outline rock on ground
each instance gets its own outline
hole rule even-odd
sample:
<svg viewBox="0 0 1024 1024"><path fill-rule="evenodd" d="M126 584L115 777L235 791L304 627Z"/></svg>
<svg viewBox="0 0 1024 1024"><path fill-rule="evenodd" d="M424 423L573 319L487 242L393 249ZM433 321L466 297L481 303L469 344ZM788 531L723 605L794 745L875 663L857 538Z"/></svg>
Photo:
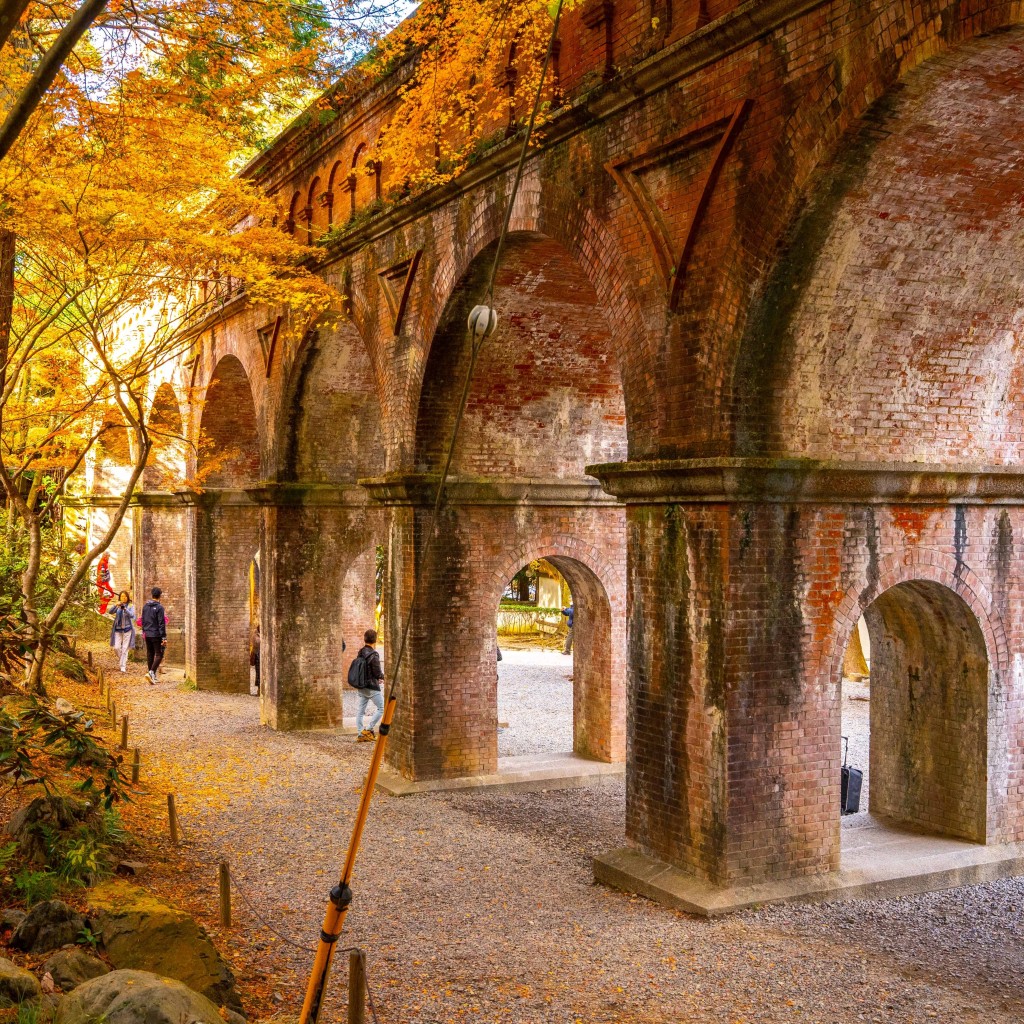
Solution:
<svg viewBox="0 0 1024 1024"><path fill-rule="evenodd" d="M55 984L66 994L85 982L109 973L110 969L97 957L79 948L59 950L43 964L43 970L50 974Z"/></svg>
<svg viewBox="0 0 1024 1024"><path fill-rule="evenodd" d="M115 880L97 887L89 894L95 929L102 937L103 946L118 974L124 969L146 971L177 980L216 1003L237 1011L242 1009L232 972L201 927L186 913L165 903L142 889L120 880Z"/></svg>
<svg viewBox="0 0 1024 1024"><path fill-rule="evenodd" d="M27 1002L39 1000L42 996L40 983L33 974L16 966L12 961L0 957L0 1008L8 1008Z"/></svg>
<svg viewBox="0 0 1024 1024"><path fill-rule="evenodd" d="M96 812L92 805L84 801L57 796L36 797L13 814L6 830L17 842L19 857L37 866L46 865L47 853L43 837L43 829L61 832L66 831L90 819Z"/></svg>
<svg viewBox="0 0 1024 1024"><path fill-rule="evenodd" d="M10 941L11 947L30 953L45 953L76 942L80 933L86 924L85 918L61 900L50 900L36 904L14 931Z"/></svg>
<svg viewBox="0 0 1024 1024"><path fill-rule="evenodd" d="M98 1020L108 1024L224 1024L217 1005L178 981L143 971L118 970L86 982L78 987L61 1001L56 1011L55 1024L94 1024Z"/></svg>

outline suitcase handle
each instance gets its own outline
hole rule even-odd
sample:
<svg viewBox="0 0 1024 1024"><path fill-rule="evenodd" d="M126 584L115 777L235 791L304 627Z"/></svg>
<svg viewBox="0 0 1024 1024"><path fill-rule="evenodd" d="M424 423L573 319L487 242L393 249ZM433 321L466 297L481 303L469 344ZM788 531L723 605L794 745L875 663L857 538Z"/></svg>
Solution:
<svg viewBox="0 0 1024 1024"><path fill-rule="evenodd" d="M845 736L840 737L844 742L843 767L847 767L847 760L848 750L849 738Z"/></svg>

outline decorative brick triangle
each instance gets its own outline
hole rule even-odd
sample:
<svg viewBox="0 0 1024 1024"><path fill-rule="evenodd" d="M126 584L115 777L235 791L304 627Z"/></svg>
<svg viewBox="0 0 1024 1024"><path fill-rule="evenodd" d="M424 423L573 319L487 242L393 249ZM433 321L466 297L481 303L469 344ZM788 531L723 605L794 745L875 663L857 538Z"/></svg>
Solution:
<svg viewBox="0 0 1024 1024"><path fill-rule="evenodd" d="M418 249L412 256L389 268L378 272L378 278L391 315L394 335L399 336L415 274L423 251Z"/></svg>
<svg viewBox="0 0 1024 1024"><path fill-rule="evenodd" d="M702 223L722 169L752 104L751 99L743 99L731 114L701 125L668 142L618 164L607 164L606 168L634 206L663 274L669 294L669 308L676 312L685 283L687 267ZM661 211L649 192L641 176L644 171L673 163L690 152L711 146L715 148L705 173L696 204L682 239L676 247Z"/></svg>

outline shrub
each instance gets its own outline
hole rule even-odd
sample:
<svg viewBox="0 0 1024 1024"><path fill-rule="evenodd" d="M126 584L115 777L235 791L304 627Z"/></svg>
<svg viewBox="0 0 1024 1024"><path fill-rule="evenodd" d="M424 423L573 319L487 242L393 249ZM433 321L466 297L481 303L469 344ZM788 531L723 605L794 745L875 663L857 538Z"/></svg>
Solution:
<svg viewBox="0 0 1024 1024"><path fill-rule="evenodd" d="M52 899L56 894L59 882L58 875L48 870L34 870L26 868L18 872L13 878L13 887L28 908L38 902L42 902Z"/></svg>

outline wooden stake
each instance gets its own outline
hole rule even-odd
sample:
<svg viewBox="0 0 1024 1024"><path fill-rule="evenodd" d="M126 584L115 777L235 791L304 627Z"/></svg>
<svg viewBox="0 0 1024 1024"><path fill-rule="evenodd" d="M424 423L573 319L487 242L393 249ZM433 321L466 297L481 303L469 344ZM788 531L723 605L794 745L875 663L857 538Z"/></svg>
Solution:
<svg viewBox="0 0 1024 1024"><path fill-rule="evenodd" d="M223 928L231 928L231 907L229 866L227 862L221 862L218 869L219 885L220 923Z"/></svg>
<svg viewBox="0 0 1024 1024"><path fill-rule="evenodd" d="M178 845L179 841L179 832L176 808L174 795L169 793L167 797L169 821L169 825L171 840L174 845Z"/></svg>
<svg viewBox="0 0 1024 1024"><path fill-rule="evenodd" d="M133 784L137 784L139 781L140 767L140 748L135 748L133 758L131 779Z"/></svg>
<svg viewBox="0 0 1024 1024"><path fill-rule="evenodd" d="M128 749L128 740L129 718L126 714L121 721L121 736L120 747L123 751Z"/></svg>
<svg viewBox="0 0 1024 1024"><path fill-rule="evenodd" d="M87 667L91 670L93 667L93 655L90 649L87 653Z"/></svg>
<svg viewBox="0 0 1024 1024"><path fill-rule="evenodd" d="M355 950L350 953L350 964L348 999L348 1024L365 1024L366 967L364 950Z"/></svg>
<svg viewBox="0 0 1024 1024"><path fill-rule="evenodd" d="M116 702L111 701L110 705L110 709L111 723L112 727L116 729L117 721L117 711Z"/></svg>
<svg viewBox="0 0 1024 1024"><path fill-rule="evenodd" d="M103 669L99 667L98 672L98 680L101 692L102 692L105 686L105 674Z"/></svg>

